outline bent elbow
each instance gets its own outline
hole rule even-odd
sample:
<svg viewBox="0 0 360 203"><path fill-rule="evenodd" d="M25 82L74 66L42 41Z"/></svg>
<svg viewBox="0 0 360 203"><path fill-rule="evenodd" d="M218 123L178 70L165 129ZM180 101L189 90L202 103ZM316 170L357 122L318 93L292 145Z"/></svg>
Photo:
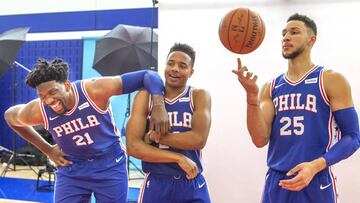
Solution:
<svg viewBox="0 0 360 203"><path fill-rule="evenodd" d="M131 142L126 142L126 150L128 155L130 156L134 156L135 152L136 152L134 144L129 143Z"/></svg>
<svg viewBox="0 0 360 203"><path fill-rule="evenodd" d="M130 142L127 142L126 145L127 154L130 156L134 157L138 159L141 159L142 157L141 150L138 144Z"/></svg>
<svg viewBox="0 0 360 203"><path fill-rule="evenodd" d="M200 140L197 142L196 148L200 150L204 148L206 144L206 140L202 140L204 139Z"/></svg>
<svg viewBox="0 0 360 203"><path fill-rule="evenodd" d="M258 148L261 148L267 145L268 143L268 141L258 141L253 139L252 141L254 145Z"/></svg>

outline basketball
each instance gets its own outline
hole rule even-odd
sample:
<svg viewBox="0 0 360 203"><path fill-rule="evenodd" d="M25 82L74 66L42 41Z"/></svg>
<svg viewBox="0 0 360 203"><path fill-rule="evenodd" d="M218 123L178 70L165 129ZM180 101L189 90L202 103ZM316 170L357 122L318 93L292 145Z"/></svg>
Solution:
<svg viewBox="0 0 360 203"><path fill-rule="evenodd" d="M222 19L219 26L219 36L220 40L225 47L230 51L234 53L241 54L247 54L255 50L260 46L263 41L265 34L265 25L262 19L259 14L247 8L237 8L227 13Z"/></svg>

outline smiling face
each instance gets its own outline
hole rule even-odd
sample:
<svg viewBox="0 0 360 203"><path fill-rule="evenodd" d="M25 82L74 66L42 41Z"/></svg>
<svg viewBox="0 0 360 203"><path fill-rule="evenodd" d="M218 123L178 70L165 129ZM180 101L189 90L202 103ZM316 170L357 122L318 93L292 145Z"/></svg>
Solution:
<svg viewBox="0 0 360 203"><path fill-rule="evenodd" d="M289 59L294 59L305 51L309 51L313 45L316 39L316 37L306 26L304 22L297 20L293 20L288 22L286 27L282 32L282 54L284 58Z"/></svg>
<svg viewBox="0 0 360 203"><path fill-rule="evenodd" d="M184 52L178 51L174 51L169 54L167 60L165 71L165 85L174 88L182 88L186 86L187 81L191 76L193 72L191 57Z"/></svg>
<svg viewBox="0 0 360 203"><path fill-rule="evenodd" d="M48 106L55 112L60 115L62 115L66 113L70 108L67 108L70 102L70 99L71 85L69 81L67 81L64 83L57 82L54 80L50 80L52 81L44 82L42 83L37 86L36 87L37 93L42 103L43 103Z"/></svg>

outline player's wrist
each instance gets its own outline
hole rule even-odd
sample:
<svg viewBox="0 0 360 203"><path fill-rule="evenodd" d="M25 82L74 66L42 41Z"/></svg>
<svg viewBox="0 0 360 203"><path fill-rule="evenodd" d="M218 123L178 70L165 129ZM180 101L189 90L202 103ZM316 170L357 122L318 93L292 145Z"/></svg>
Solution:
<svg viewBox="0 0 360 203"><path fill-rule="evenodd" d="M247 95L247 99L246 101L248 105L254 106L258 106L259 104L259 100L257 94L249 94Z"/></svg>
<svg viewBox="0 0 360 203"><path fill-rule="evenodd" d="M317 173L321 171L326 168L327 164L326 165L326 160L322 157L320 157L316 159L311 162L311 164L312 164L315 171Z"/></svg>

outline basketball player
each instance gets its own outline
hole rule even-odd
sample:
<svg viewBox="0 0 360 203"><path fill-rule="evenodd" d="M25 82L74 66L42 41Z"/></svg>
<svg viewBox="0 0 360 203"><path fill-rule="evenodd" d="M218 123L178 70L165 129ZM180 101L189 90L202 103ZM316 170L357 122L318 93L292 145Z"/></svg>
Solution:
<svg viewBox="0 0 360 203"><path fill-rule="evenodd" d="M128 191L125 151L121 143L119 134L114 122L109 99L115 95L126 94L144 87L151 93L154 100L152 119L152 124L156 125L155 130L160 134L165 134L168 127L168 119L164 104L162 93L164 84L158 74L152 71L139 71L112 77L102 77L94 79L77 81L70 83L68 79L68 65L60 59L56 59L51 62L39 59L34 68L26 78L27 85L36 89L39 99L35 99L26 104L16 105L7 110L5 114L6 121L14 131L39 149L51 159L57 166L55 189L55 202L89 202L92 192L98 202L112 202L123 203L127 202L127 189ZM43 125L51 133L56 145L50 145L30 126Z"/></svg>
<svg viewBox="0 0 360 203"><path fill-rule="evenodd" d="M192 87L187 85L187 81L193 73L193 67L195 59L195 51L188 44L177 43L171 47L168 54L165 72L165 106L168 113L171 130L171 133L163 136L157 141L154 137L157 133L146 128L149 116L152 114L154 106L153 97L146 91L140 91L135 98L131 115L127 125L127 147L129 155L133 156L142 160L143 171L147 173L140 193L139 202L146 203L181 203L186 202L209 203L210 199L207 186L205 179L202 175L201 154L201 150L205 145L209 132L211 121L211 99L209 93L205 90ZM151 141L149 145L143 140Z"/></svg>
<svg viewBox="0 0 360 203"><path fill-rule="evenodd" d="M359 122L351 94L350 85L343 75L334 71L315 64L311 60L311 50L317 38L317 30L315 22L311 19L304 15L294 14L287 19L287 24L282 33L282 56L288 60L288 70L270 82L266 83L260 91L256 83L257 77L238 61L238 70L232 72L237 74L239 81L247 93L247 126L253 142L257 147L263 147L269 143L267 161L269 169L266 177L266 181L262 199L262 203L313 203L324 202L329 203L339 201L335 181L336 179L331 166L336 163L351 156L359 147Z"/></svg>

